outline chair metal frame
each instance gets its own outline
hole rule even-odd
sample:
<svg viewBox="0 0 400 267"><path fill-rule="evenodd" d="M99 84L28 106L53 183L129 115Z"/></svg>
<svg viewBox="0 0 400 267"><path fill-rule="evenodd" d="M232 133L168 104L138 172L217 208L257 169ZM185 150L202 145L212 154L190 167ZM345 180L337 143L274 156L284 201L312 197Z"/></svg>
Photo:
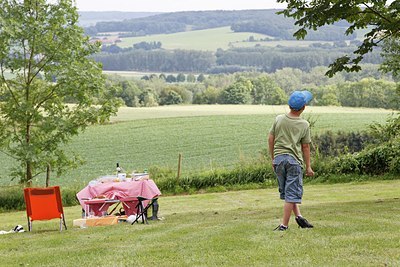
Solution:
<svg viewBox="0 0 400 267"><path fill-rule="evenodd" d="M144 225L144 223L148 224L147 214L147 210L152 206L154 202L158 200L158 197L155 197L151 199L139 196L138 195L137 199L139 202L137 205L137 215L135 220L131 223L132 225L137 222L138 223L139 223L139 219L142 218L142 222ZM147 205L145 206L143 205L144 201L149 201Z"/></svg>

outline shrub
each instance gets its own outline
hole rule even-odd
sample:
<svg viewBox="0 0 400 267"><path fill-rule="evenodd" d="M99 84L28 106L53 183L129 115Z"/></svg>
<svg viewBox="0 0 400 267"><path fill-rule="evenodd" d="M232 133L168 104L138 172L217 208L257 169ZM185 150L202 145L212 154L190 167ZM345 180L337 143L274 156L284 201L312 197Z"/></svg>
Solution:
<svg viewBox="0 0 400 267"><path fill-rule="evenodd" d="M400 135L399 131L400 127L400 117L392 117L388 119L386 124L383 125L379 124L370 125L371 130L370 133L376 140L378 144L371 145L367 147L360 152L352 155L347 155L339 158L335 161L334 168L338 173L345 173L368 174L379 175L388 173L391 174L400 174L400 164L398 159L400 158Z"/></svg>
<svg viewBox="0 0 400 267"><path fill-rule="evenodd" d="M332 131L328 131L325 133L320 135L313 138L313 150L318 152L324 157L331 156L335 156L342 155L346 153L353 153L361 151L367 144L376 143L376 139L375 135L369 133L363 132L353 132L347 133L343 132L333 133Z"/></svg>
<svg viewBox="0 0 400 267"><path fill-rule="evenodd" d="M0 187L0 212L9 211L16 211L25 210L25 205L23 191L23 186L9 186L7 187ZM78 204L78 200L76 198L76 194L79 190L67 188L61 188L61 191L63 206L67 207L68 206L73 206Z"/></svg>
<svg viewBox="0 0 400 267"><path fill-rule="evenodd" d="M397 138L391 141L382 143L378 145L371 146L359 153L355 154L349 154L339 158L335 160L334 167L338 173L345 173L368 174L379 175L387 173L392 174L400 174L400 166L399 162L400 154L400 138Z"/></svg>
<svg viewBox="0 0 400 267"><path fill-rule="evenodd" d="M184 192L204 190L214 187L226 187L238 185L255 184L259 184L267 182L269 184L273 184L272 180L276 179L269 164L256 163L238 167L232 170L218 170L188 175L187 175L178 179L173 174L167 177L154 177L158 186L162 192L177 194Z"/></svg>

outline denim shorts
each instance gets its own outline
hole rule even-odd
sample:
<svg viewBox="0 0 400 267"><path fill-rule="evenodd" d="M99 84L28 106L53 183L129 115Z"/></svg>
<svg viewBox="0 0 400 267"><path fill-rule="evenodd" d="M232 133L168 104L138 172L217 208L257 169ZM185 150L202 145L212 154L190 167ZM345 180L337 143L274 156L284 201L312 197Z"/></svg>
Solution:
<svg viewBox="0 0 400 267"><path fill-rule="evenodd" d="M279 190L280 194L280 198L287 202L296 203L301 203L302 199L303 191L303 174L302 167L298 161L292 156L287 154L279 155L273 159L274 170L278 180Z"/></svg>

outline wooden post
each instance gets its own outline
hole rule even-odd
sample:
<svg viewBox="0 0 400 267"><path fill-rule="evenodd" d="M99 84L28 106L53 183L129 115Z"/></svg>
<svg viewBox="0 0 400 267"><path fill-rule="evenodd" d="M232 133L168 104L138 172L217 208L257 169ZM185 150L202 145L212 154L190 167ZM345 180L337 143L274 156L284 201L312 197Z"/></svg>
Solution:
<svg viewBox="0 0 400 267"><path fill-rule="evenodd" d="M179 180L181 172L181 165L182 159L182 155L183 154L179 153L178 166L177 179Z"/></svg>

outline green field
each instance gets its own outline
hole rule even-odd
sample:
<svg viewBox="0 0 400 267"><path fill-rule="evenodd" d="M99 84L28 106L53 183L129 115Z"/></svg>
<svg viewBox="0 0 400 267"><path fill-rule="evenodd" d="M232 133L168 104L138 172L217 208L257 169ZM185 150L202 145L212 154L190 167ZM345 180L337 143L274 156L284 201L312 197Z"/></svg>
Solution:
<svg viewBox="0 0 400 267"><path fill-rule="evenodd" d="M156 222L151 221L149 225L137 224L133 225L121 224L110 226L86 228L72 228L72 221L80 217L81 211L79 206L65 208L68 230L59 233L57 220L34 222L34 232L0 235L0 252L2 256L1 266L179 266L399 266L400 214L399 210L400 180L375 182L326 185L306 185L304 202L301 207L303 215L314 224L315 229L298 229L292 217L288 232L277 232L271 231L280 223L282 203L278 198L277 189L252 190L198 195L161 197L159 201L160 213L164 220ZM0 213L0 229L8 231L19 223L26 228L26 213L22 212Z"/></svg>
<svg viewBox="0 0 400 267"><path fill-rule="evenodd" d="M287 106L275 106L205 105L203 106L170 106L150 108L121 108L118 117L112 118L113 124L90 127L83 133L77 137L68 145L67 150L79 154L86 160L86 164L62 176L52 179L52 184L66 185L82 187L89 181L103 175L112 174L118 161L129 174L132 170L140 171L146 168L159 167L176 169L178 164L178 154L182 153L182 173L223 168L230 168L240 163L260 159L260 151L267 148L267 133L276 115L287 111ZM375 121L383 123L391 112L386 110L327 107L309 107L303 116L316 121L313 134L321 133L328 130L337 131L357 131L366 129L369 124ZM0 185L10 184L10 178L6 175L14 162L1 154L0 161L1 178ZM34 183L44 185L44 177L39 177Z"/></svg>
<svg viewBox="0 0 400 267"><path fill-rule="evenodd" d="M258 42L245 42L251 35L257 40L265 38L269 36L257 33L245 32L235 33L228 27L221 27L219 28L182 32L170 34L162 34L139 37L121 38L122 42L117 45L124 48L131 47L133 44L143 42L156 42L160 41L162 44L162 48L170 50L175 49L201 50L216 51L218 48L227 49L231 47L245 47L254 46L258 44L262 46L274 46L278 45L291 46L307 46L314 42L306 41L299 41L295 40L291 41L280 41Z"/></svg>

